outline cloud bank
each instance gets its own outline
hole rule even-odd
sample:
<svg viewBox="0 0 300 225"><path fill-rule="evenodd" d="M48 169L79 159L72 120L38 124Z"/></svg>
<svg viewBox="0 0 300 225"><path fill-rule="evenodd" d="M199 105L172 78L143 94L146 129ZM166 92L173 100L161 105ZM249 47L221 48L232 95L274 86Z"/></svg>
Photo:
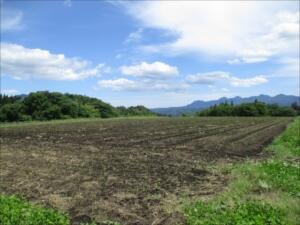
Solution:
<svg viewBox="0 0 300 225"><path fill-rule="evenodd" d="M250 78L241 78L234 76L227 72L219 71L215 71L211 72L205 73L200 73L193 75L188 75L186 79L188 83L193 84L199 84L203 85L204 84L208 85L212 85L218 82L228 82L231 86L238 87L250 87L268 82L268 81L264 76L260 75L255 76Z"/></svg>
<svg viewBox="0 0 300 225"><path fill-rule="evenodd" d="M273 57L291 56L298 53L299 43L299 2L289 2L243 1L138 1L134 2L121 3L130 15L140 21L144 28L154 28L178 34L178 38L171 40L167 43L152 45L142 46L145 51L167 53L172 52L178 54L194 52L210 58L221 59L225 59L231 64L264 62Z"/></svg>
<svg viewBox="0 0 300 225"><path fill-rule="evenodd" d="M21 80L26 79L37 79L60 80L81 80L89 77L98 76L102 73L108 72L109 68L102 64L92 67L89 62L81 59L75 58L69 58L62 54L54 54L46 50L36 48L36 49L27 48L21 45L9 43L1 43L1 73L5 75L11 76L12 78Z"/></svg>

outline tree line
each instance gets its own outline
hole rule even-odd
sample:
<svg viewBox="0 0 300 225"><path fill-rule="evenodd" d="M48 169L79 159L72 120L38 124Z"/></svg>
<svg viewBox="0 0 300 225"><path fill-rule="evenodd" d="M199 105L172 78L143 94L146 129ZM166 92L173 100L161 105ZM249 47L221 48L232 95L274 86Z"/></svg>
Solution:
<svg viewBox="0 0 300 225"><path fill-rule="evenodd" d="M80 118L87 118L92 117L107 118L123 116L153 116L156 114L143 106L133 106L127 108L123 106L119 107L114 107L96 98L93 98L81 95L69 94L64 94L56 92L39 91L31 93L28 95L22 95L14 96L0 95L0 122L26 121L35 120L50 120L57 119Z"/></svg>
<svg viewBox="0 0 300 225"><path fill-rule="evenodd" d="M227 102L212 106L209 108L205 110L201 111L196 114L199 116L293 116L300 115L300 106L297 102L293 103L290 107L286 106L280 106L277 104L268 104L255 100L255 102L251 103L243 103L239 105L234 105L233 102L229 103Z"/></svg>

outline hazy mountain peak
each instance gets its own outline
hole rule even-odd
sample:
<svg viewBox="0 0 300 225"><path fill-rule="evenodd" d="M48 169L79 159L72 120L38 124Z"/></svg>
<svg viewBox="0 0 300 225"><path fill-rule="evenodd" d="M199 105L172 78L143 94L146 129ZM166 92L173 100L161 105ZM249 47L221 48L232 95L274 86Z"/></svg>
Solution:
<svg viewBox="0 0 300 225"><path fill-rule="evenodd" d="M293 102L298 101L299 101L299 97L291 95L279 94L275 96L271 96L263 94L261 94L257 96L243 97L238 96L231 98L223 97L216 100L205 101L201 100L197 100L185 106L177 107L158 108L150 109L154 112L162 114L173 115L179 115L183 113L190 113L197 112L204 109L208 108L213 105L222 103L226 101L228 102L232 102L235 104L239 104L244 103L253 102L256 100L267 103L268 104L277 104L283 106L290 106Z"/></svg>

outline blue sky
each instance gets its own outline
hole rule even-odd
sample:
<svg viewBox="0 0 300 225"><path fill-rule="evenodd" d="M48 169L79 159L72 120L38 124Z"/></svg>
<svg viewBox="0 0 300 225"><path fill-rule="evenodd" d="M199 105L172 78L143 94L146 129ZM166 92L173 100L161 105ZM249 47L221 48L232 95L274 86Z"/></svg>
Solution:
<svg viewBox="0 0 300 225"><path fill-rule="evenodd" d="M114 105L136 105L140 104L151 107L181 106L196 100L209 100L221 97L246 96L264 94L275 95L280 93L299 95L299 1L248 1L244 2L232 1L217 2L193 1L74 1L15 1L1 0L1 92L8 94L20 94L40 90L56 91L82 94L99 98Z"/></svg>

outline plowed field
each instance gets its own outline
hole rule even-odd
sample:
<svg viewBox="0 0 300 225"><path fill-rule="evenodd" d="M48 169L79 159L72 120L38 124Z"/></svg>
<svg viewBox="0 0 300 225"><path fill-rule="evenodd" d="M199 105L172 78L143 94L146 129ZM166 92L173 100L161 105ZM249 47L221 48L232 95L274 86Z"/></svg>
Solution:
<svg viewBox="0 0 300 225"><path fill-rule="evenodd" d="M45 123L10 126L0 128L1 134L1 156L0 161L1 171L0 193L9 194L18 194L31 201L57 208L69 214L74 225L92 220L100 223L109 219L117 220L125 224L168 224L168 214L176 209L180 199L201 196L209 196L219 192L226 186L226 174L213 174L204 168L208 165L213 165L221 161L226 162L236 160L242 160L247 157L257 157L265 145L271 142L273 138L282 132L291 119L287 118L152 118L144 119L115 119L72 122Z"/></svg>

